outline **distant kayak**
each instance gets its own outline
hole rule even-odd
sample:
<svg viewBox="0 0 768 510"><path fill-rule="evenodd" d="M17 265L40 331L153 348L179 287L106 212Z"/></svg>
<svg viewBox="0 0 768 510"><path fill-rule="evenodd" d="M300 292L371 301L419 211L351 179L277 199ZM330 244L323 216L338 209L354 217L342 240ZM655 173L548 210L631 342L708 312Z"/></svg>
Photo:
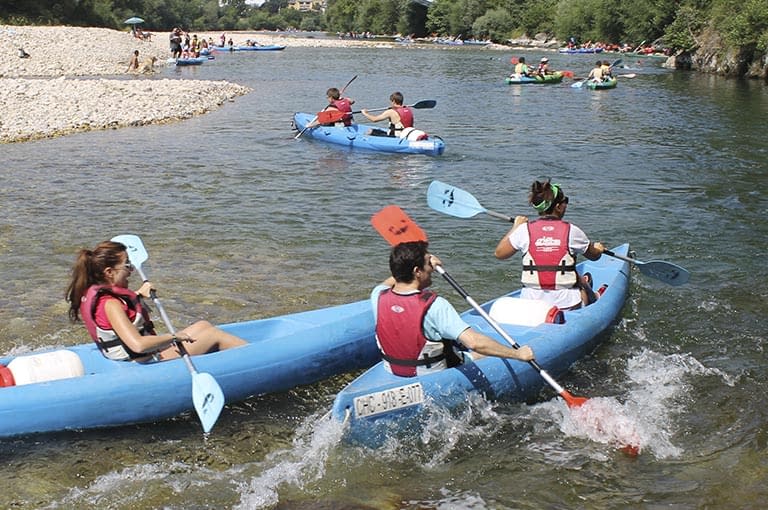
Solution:
<svg viewBox="0 0 768 510"><path fill-rule="evenodd" d="M444 152L445 144L439 136L429 135L426 139L418 140L409 140L405 138L382 136L372 136L367 134L369 130L377 128L373 125L355 124L346 127L320 126L305 129L308 124L317 117L313 114L305 113L295 113L294 118L294 127L302 133L304 137L310 137L314 139L351 148L392 153L406 153L432 155L439 155Z"/></svg>
<svg viewBox="0 0 768 510"><path fill-rule="evenodd" d="M558 71L553 73L542 76L541 75L527 76L510 76L505 79L506 84L553 84L562 82L563 76L562 72Z"/></svg>
<svg viewBox="0 0 768 510"><path fill-rule="evenodd" d="M215 48L219 51L279 51L283 50L288 46L284 45L260 45L250 46L246 45L244 46L236 46L221 48Z"/></svg>
<svg viewBox="0 0 768 510"><path fill-rule="evenodd" d="M600 82L596 82L592 80L588 80L586 83L587 87L594 90L611 89L617 87L617 78L614 77L607 80L604 80Z"/></svg>
<svg viewBox="0 0 768 510"><path fill-rule="evenodd" d="M568 54L576 54L585 53L590 54L599 53L603 52L603 48L562 48L558 49L559 53Z"/></svg>
<svg viewBox="0 0 768 510"><path fill-rule="evenodd" d="M209 57L205 56L200 57L184 58L179 58L175 60L175 65L180 66L200 65L209 60Z"/></svg>

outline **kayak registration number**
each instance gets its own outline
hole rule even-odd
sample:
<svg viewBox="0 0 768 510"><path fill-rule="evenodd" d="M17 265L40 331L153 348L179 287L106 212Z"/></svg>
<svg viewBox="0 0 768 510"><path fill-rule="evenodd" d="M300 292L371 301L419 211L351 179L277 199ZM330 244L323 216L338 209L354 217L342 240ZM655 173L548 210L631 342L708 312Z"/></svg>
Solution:
<svg viewBox="0 0 768 510"><path fill-rule="evenodd" d="M357 397L354 400L355 415L359 418L364 418L423 403L425 398L423 388L420 382L389 389L383 391L372 393Z"/></svg>

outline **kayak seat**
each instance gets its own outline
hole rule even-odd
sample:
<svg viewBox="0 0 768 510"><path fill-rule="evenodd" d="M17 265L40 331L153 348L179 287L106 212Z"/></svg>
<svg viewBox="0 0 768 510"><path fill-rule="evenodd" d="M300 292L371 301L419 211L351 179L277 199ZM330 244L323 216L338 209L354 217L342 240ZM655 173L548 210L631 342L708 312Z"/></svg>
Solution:
<svg viewBox="0 0 768 510"><path fill-rule="evenodd" d="M505 324L526 326L533 327L546 323L559 324L564 324L565 320L563 312L557 307L539 300L525 299L505 296L495 300L490 309L489 313L490 317L500 323Z"/></svg>

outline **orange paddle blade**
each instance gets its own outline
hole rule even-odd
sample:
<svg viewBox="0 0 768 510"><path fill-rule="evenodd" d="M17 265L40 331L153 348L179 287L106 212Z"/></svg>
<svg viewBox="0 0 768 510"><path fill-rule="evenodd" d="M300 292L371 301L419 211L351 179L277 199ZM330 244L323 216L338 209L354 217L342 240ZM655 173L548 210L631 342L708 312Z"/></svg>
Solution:
<svg viewBox="0 0 768 510"><path fill-rule="evenodd" d="M569 408L579 407L588 401L588 399L584 397L577 397L570 394L567 390L563 390L563 392L559 394L565 401Z"/></svg>
<svg viewBox="0 0 768 510"><path fill-rule="evenodd" d="M317 122L321 124L329 124L337 122L342 120L347 114L343 112L336 110L325 110L317 113Z"/></svg>
<svg viewBox="0 0 768 510"><path fill-rule="evenodd" d="M395 205L390 205L385 207L373 215L371 219L371 223L375 230L392 246L405 242L420 241L427 241L427 235L401 208Z"/></svg>
<svg viewBox="0 0 768 510"><path fill-rule="evenodd" d="M565 71L561 71L562 75L569 78L574 78L574 72L569 70L563 70Z"/></svg>

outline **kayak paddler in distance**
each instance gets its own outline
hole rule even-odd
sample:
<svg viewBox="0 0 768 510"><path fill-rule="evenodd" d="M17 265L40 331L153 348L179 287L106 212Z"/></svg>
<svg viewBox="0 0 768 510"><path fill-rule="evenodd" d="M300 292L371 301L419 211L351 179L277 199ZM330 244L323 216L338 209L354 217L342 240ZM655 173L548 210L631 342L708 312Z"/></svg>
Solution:
<svg viewBox="0 0 768 510"><path fill-rule="evenodd" d="M348 97L342 97L339 89L333 86L327 90L326 95L329 104L321 111L334 112L340 112L345 114L338 120L326 123L321 123L321 119L317 118L308 124L307 129L318 125L342 127L351 125L353 121L352 106L356 100Z"/></svg>

